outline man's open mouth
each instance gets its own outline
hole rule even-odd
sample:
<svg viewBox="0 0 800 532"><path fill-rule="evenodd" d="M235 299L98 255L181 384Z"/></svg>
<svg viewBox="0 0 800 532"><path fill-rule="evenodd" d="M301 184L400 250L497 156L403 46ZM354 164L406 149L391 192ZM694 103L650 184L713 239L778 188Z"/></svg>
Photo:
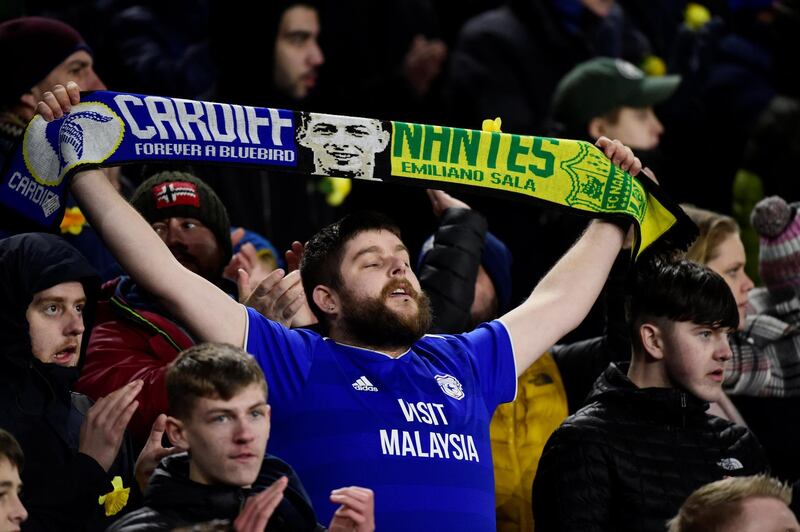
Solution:
<svg viewBox="0 0 800 532"><path fill-rule="evenodd" d="M77 346L69 346L62 349L56 353L53 357L53 363L60 365L68 365L73 359L77 354Z"/></svg>

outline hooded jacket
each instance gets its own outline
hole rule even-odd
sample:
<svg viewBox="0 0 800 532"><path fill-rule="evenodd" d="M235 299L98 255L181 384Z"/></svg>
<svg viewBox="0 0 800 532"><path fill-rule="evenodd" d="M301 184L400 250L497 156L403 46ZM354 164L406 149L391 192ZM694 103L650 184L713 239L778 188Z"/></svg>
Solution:
<svg viewBox="0 0 800 532"><path fill-rule="evenodd" d="M144 383L141 394L149 399L138 407L131 420L129 427L135 446L140 447L144 445L154 421L158 415L167 411L167 400L165 378L167 367L181 351L195 345L195 340L148 294L143 292L127 275L106 283L103 287L97 309L97 323L88 344L86 361L76 386L77 390L93 398L103 396L136 379L142 379Z"/></svg>
<svg viewBox="0 0 800 532"><path fill-rule="evenodd" d="M126 487L131 486L133 466L129 450L124 445L108 473L92 458L78 452L80 428L91 402L84 396L70 391L79 373L92 323L98 282L96 275L85 259L71 246L60 238L51 234L32 233L13 236L0 241L0 336L0 424L18 439L25 455L25 466L21 472L24 489L23 502L30 515L22 530L103 530L114 518L106 518L97 498L112 490L111 479L118 474ZM84 314L84 330L78 367L68 368L44 363L33 357L26 311L35 294L59 284L72 281L82 282L87 298Z"/></svg>
<svg viewBox="0 0 800 532"><path fill-rule="evenodd" d="M145 507L131 513L111 527L108 532L140 532L170 530L180 527L220 520L231 522L238 516L247 497L262 491L282 476L286 476L289 480L283 499L272 515L266 528L266 532L289 531L295 532L325 530L318 524L308 496L298 478L290 466L281 460L271 455L266 456L253 487L248 489L225 485L206 485L197 483L189 479L189 457L187 453L164 458L153 474L144 495Z"/></svg>
<svg viewBox="0 0 800 532"><path fill-rule="evenodd" d="M159 414L167 412L167 399L165 379L168 365L184 350L194 345L196 341L191 335L153 296L142 289L129 276L123 276L103 284L97 306L97 321L87 345L86 361L75 389L93 398L101 397L136 379L144 380L141 396L148 398L137 408L128 427L136 449L144 447L152 426ZM235 293L235 287L227 279L219 279L216 284L228 293Z"/></svg>
<svg viewBox="0 0 800 532"><path fill-rule="evenodd" d="M683 390L675 388L639 388L626 377L626 364L611 364L598 379L586 405L566 420L547 442L533 486L533 509L537 532L558 531L664 531L666 521L674 516L686 497L702 485L729 476L743 476L766 472L768 468L763 452L754 435L747 429L706 413L707 403Z"/></svg>

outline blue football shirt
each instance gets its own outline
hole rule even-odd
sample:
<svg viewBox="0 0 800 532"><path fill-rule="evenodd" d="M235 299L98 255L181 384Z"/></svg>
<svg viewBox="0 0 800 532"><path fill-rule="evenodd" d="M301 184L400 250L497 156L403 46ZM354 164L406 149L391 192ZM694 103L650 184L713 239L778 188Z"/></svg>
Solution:
<svg viewBox="0 0 800 532"><path fill-rule="evenodd" d="M247 350L258 360L266 375L272 412L272 426L268 450L293 465L310 495L320 522L327 525L337 506L328 500L332 489L353 485L367 487L375 492L377 529L407 531L420 526L427 530L494 530L496 526L493 470L489 432L490 421L497 404L513 400L516 392L516 370L510 338L505 326L497 320L483 325L469 333L458 335L426 335L401 357L393 358L379 352L340 344L305 329L287 329L248 308Z"/></svg>

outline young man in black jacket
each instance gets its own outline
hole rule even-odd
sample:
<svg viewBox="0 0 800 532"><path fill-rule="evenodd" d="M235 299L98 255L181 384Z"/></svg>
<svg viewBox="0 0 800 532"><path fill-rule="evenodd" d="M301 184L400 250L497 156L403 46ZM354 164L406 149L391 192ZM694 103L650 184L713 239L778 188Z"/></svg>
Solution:
<svg viewBox="0 0 800 532"><path fill-rule="evenodd" d="M729 476L743 476L764 472L767 468L764 454L754 436L745 428L706 413L706 407L720 395L725 362L732 356L726 335L738 326L738 308L723 278L705 267L685 261L674 263L655 261L640 268L627 306L633 347L630 364L612 363L598 379L586 405L563 423L547 442L533 487L533 508L537 531L664 530L664 522L675 514L687 495L704 484Z"/></svg>
<svg viewBox="0 0 800 532"><path fill-rule="evenodd" d="M24 489L22 499L29 514L23 528L30 532L60 530L102 532L117 518L137 505L138 493L134 486L134 455L124 431L137 405L141 382L136 380L93 403L85 396L72 391L79 374L92 324L99 280L86 259L74 248L58 236L41 233L25 233L0 240L0 404L0 426L15 436L25 454L27 465L20 473ZM122 482L121 492L129 488L129 498L112 497L118 504L99 503L99 498L115 489L115 476Z"/></svg>
<svg viewBox="0 0 800 532"><path fill-rule="evenodd" d="M167 434L174 445L189 452L166 457L156 469L144 494L145 507L128 515L109 530L114 532L167 530L220 520L227 521L238 531L308 531L325 530L318 523L309 499L299 479L287 463L265 453L270 429L270 407L267 403L267 386L263 373L255 359L242 350L227 344L205 343L188 348L171 364L166 377L167 395L171 416L167 418ZM356 486L333 490L330 501L340 505L330 524L330 530L369 532L375 529L373 492Z"/></svg>

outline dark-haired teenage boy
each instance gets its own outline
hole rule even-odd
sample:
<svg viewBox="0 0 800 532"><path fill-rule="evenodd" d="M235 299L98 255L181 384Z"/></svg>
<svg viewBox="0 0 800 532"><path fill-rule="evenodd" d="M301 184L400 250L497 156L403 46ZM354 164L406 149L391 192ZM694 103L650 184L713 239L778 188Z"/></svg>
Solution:
<svg viewBox="0 0 800 532"><path fill-rule="evenodd" d="M611 364L597 381L586 405L566 420L547 442L533 486L533 508L537 531L661 531L693 489L728 476L742 476L760 473L768 469L764 455L754 436L747 429L706 413L707 404L720 396L725 362L732 356L726 335L736 329L739 317L736 303L724 280L709 269L687 261L668 263L656 261L640 269L627 306L633 347L630 364Z"/></svg>

